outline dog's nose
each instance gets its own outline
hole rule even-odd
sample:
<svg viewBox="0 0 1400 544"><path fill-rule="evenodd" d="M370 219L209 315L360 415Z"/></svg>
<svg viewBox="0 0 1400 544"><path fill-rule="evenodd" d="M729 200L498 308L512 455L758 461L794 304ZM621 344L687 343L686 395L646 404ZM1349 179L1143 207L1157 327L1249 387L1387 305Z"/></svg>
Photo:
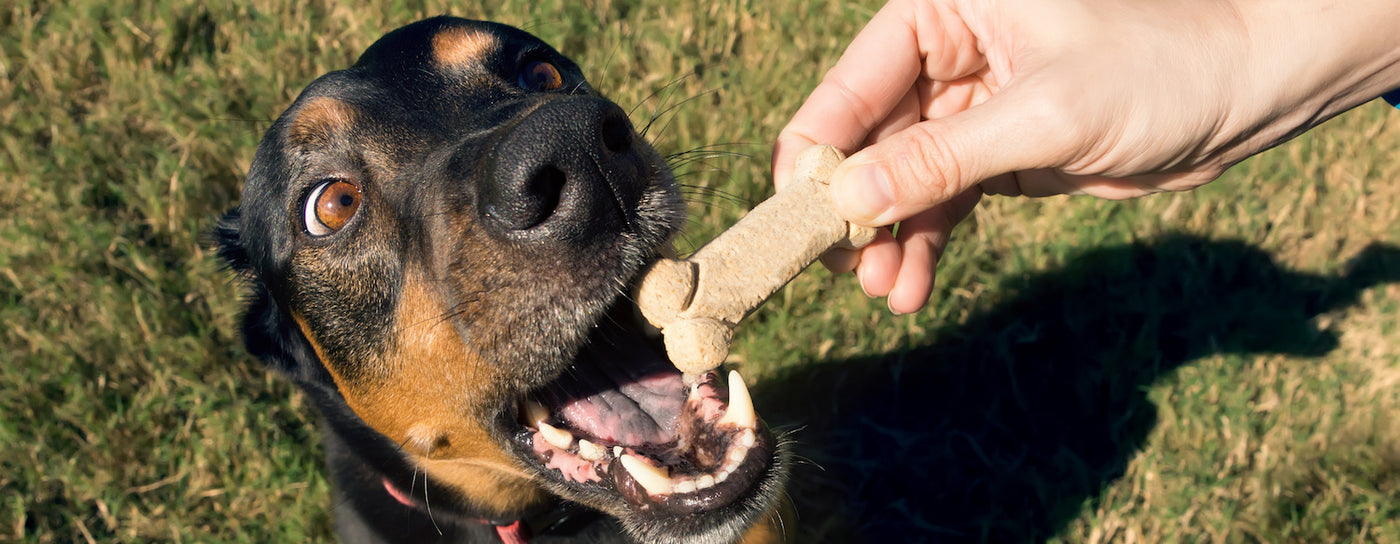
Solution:
<svg viewBox="0 0 1400 544"><path fill-rule="evenodd" d="M499 140L488 177L480 188L481 213L488 224L504 233L520 238L588 238L602 231L615 232L628 228L635 219L637 205L652 173L652 169L637 150L633 128L624 111L610 101L589 97L571 97L549 101L529 113Z"/></svg>

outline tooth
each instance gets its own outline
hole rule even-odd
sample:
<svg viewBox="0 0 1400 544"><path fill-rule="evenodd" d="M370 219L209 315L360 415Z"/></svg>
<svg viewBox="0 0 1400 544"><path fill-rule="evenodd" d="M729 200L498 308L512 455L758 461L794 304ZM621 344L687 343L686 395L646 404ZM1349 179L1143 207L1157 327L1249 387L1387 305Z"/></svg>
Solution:
<svg viewBox="0 0 1400 544"><path fill-rule="evenodd" d="M521 416L525 419L524 423L538 427L542 421L548 418L550 412L541 404L532 400L526 400L523 404L523 408Z"/></svg>
<svg viewBox="0 0 1400 544"><path fill-rule="evenodd" d="M601 460L607 451L601 446L584 439L580 439L578 443L579 447L579 456L587 460L594 461Z"/></svg>
<svg viewBox="0 0 1400 544"><path fill-rule="evenodd" d="M540 431L546 442L557 448L567 450L573 442L573 438L572 434L565 430L557 428L541 421L539 424Z"/></svg>
<svg viewBox="0 0 1400 544"><path fill-rule="evenodd" d="M622 446L615 446L614 445L613 450L614 457L619 457L623 454L624 450Z"/></svg>
<svg viewBox="0 0 1400 544"><path fill-rule="evenodd" d="M716 483L724 482L733 472L729 470L723 470L716 474L715 481L716 479Z"/></svg>
<svg viewBox="0 0 1400 544"><path fill-rule="evenodd" d="M665 495L672 493L673 485L666 469L653 466L630 454L625 454L618 458L627 472L651 495Z"/></svg>
<svg viewBox="0 0 1400 544"><path fill-rule="evenodd" d="M696 489L696 484L694 480L686 479L675 484L674 491L677 493L693 493Z"/></svg>
<svg viewBox="0 0 1400 544"><path fill-rule="evenodd" d="M727 455L727 459L736 466L743 461L747 454L747 450L740 448L732 448Z"/></svg>
<svg viewBox="0 0 1400 544"><path fill-rule="evenodd" d="M699 478L696 482L696 489L706 489L715 486L715 477L709 474L705 474Z"/></svg>
<svg viewBox="0 0 1400 544"><path fill-rule="evenodd" d="M751 397L747 388L738 372L731 370L728 376L729 402L725 413L715 425L731 424L745 429L755 427L756 417Z"/></svg>
<svg viewBox="0 0 1400 544"><path fill-rule="evenodd" d="M751 448L756 442L756 436L752 429L747 429L740 435L740 443L743 448Z"/></svg>

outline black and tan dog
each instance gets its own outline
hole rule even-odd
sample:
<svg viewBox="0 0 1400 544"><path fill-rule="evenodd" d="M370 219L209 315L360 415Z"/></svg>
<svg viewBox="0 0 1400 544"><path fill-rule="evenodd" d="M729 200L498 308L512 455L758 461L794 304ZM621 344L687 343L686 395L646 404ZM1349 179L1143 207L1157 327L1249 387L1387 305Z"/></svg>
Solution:
<svg viewBox="0 0 1400 544"><path fill-rule="evenodd" d="M270 128L257 151L239 206L217 228L222 256L251 286L243 333L249 350L295 380L323 415L325 447L336 490L336 526L344 541L565 542L768 542L782 536L777 509L784 467L775 442L746 399L713 375L688 386L636 321L626 295L629 285L685 220L680 192L664 160L638 137L625 112L590 87L575 64L528 33L498 24L439 17L394 30L369 48L353 67L317 78Z"/></svg>

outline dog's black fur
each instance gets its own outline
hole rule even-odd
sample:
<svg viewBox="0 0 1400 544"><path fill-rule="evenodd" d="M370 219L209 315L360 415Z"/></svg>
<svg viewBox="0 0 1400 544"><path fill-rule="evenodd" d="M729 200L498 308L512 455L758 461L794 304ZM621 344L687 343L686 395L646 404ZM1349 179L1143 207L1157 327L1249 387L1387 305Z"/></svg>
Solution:
<svg viewBox="0 0 1400 544"><path fill-rule="evenodd" d="M727 542L747 535L757 542L780 493L781 464L776 453L756 486L732 503L678 516L628 507L614 492L572 485L524 461L509 432L520 399L568 370L600 325L623 314L615 309L633 278L685 221L680 193L663 159L638 137L625 112L591 88L574 63L526 32L499 24L438 17L394 30L370 47L353 67L316 79L271 127L257 150L238 209L229 212L216 228L221 255L250 287L243 331L248 350L294 381L322 414L327 459L335 487L336 527L343 540L355 542L500 542L496 526L522 521L538 542Z"/></svg>

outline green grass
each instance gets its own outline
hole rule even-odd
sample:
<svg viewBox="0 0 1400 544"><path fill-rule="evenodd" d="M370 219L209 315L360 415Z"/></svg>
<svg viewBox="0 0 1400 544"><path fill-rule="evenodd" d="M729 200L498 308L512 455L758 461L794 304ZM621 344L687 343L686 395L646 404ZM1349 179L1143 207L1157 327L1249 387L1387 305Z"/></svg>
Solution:
<svg viewBox="0 0 1400 544"><path fill-rule="evenodd" d="M734 354L769 422L789 430L800 456L790 493L800 505L799 542L984 540L989 541L1400 542L1400 232L1400 115L1373 103L1237 168L1203 190L1117 203L1073 198L990 200L956 234L929 309L897 318L863 296L852 279L817 270L800 278L741 328ZM577 59L596 85L644 120L660 112L653 138L664 153L715 145L737 154L685 166L694 219L683 246L706 240L767 194L767 145L878 3L720 1L705 4L626 1L461 3L245 3L220 7L200 2L17 2L0 9L0 148L0 494L0 541L294 541L330 539L328 484L321 472L314 418L291 387L242 352L236 333L239 290L200 241L218 213L232 206L261 131L317 73L346 66L382 32L422 16L443 13L487 17L528 28Z"/></svg>

